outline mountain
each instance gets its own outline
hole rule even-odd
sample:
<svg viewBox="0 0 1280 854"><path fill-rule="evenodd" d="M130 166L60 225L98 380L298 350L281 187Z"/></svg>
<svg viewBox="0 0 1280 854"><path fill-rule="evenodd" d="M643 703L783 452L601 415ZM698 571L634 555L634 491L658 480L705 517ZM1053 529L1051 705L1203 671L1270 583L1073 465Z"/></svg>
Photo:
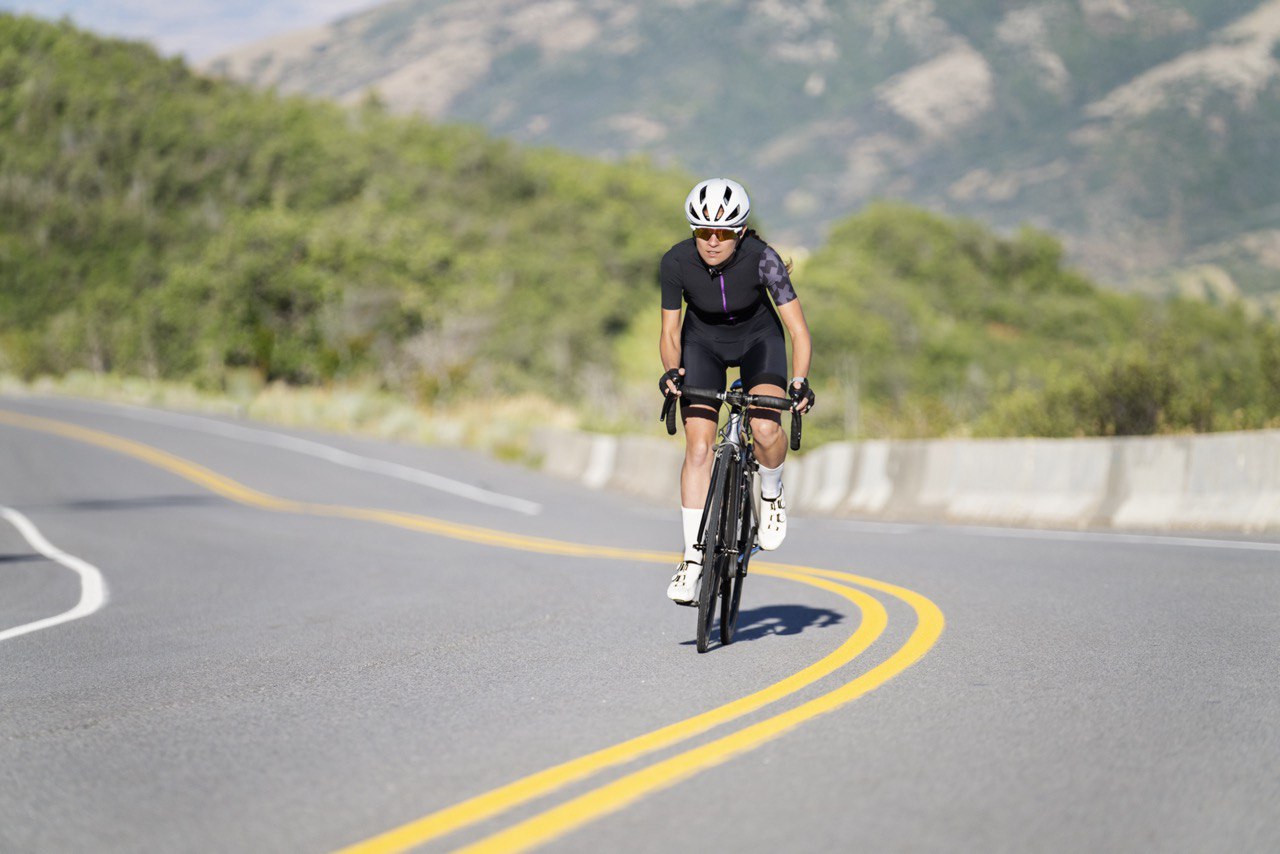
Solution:
<svg viewBox="0 0 1280 854"><path fill-rule="evenodd" d="M651 0L399 0L324 26L252 45L214 60L207 69L258 85L358 102L372 91L393 109L477 124L518 141L613 157L638 153L703 174L731 174L746 182L773 237L794 246L815 246L833 222L878 197L899 198L1010 230L1025 222L1063 235L1072 260L1112 285L1192 292L1213 299L1247 298L1272 307L1280 285L1280 118L1280 0L801 0Z"/></svg>
<svg viewBox="0 0 1280 854"><path fill-rule="evenodd" d="M352 108L201 77L143 45L99 38L70 26L0 13L0 372L28 378L77 370L172 379L217 389L268 383L372 386L444 411L469 402L492 407L511 394L575 406L590 426L632 430L655 426L659 287L657 268L663 250L689 234L676 205L692 179L636 160L615 164L493 139L479 129L392 115L373 102ZM795 273L817 353L810 375L821 401L805 430L813 442L845 436L1120 434L1259 427L1280 424L1280 323L1202 301L1160 300L1103 290L1065 265L1054 237L1028 228L1003 238L981 224L883 202L841 220Z"/></svg>

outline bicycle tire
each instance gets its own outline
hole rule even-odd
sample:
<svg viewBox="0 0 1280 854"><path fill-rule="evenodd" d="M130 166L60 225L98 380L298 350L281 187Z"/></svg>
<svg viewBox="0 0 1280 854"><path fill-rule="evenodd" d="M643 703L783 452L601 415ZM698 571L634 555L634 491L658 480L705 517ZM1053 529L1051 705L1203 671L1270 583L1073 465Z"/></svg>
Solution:
<svg viewBox="0 0 1280 854"><path fill-rule="evenodd" d="M699 591L697 633L696 638L697 652L706 653L711 635L711 627L715 617L715 601L721 585L723 554L725 550L723 538L724 526L723 521L728 482L727 476L728 456L724 451L719 451L715 459L702 524L703 568Z"/></svg>
<svg viewBox="0 0 1280 854"><path fill-rule="evenodd" d="M733 537L738 553L725 572L723 581L720 626L721 643L726 645L732 642L736 632L736 625L740 608L742 589L745 580L747 565L750 559L754 540L753 517L750 488L750 481L740 475L736 480L738 484L737 512L734 517Z"/></svg>
<svg viewBox="0 0 1280 854"><path fill-rule="evenodd" d="M697 635L696 642L698 653L705 653L709 647L716 610L716 599L720 586L719 560L715 559L704 566L699 590Z"/></svg>
<svg viewBox="0 0 1280 854"><path fill-rule="evenodd" d="M732 642L736 623L736 611L733 600L733 590L738 586L737 561L741 538L740 533L743 522L744 500L740 464L737 460L730 460L727 470L728 496L723 517L722 540L727 546L723 569L720 575L721 590L720 629L720 639L723 646Z"/></svg>

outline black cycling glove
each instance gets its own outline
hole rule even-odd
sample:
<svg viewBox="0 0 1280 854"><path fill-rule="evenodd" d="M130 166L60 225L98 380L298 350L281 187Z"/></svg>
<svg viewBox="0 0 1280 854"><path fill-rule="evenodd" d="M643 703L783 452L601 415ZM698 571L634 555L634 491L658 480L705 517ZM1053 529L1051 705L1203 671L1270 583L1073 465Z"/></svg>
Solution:
<svg viewBox="0 0 1280 854"><path fill-rule="evenodd" d="M660 379L658 384L659 390L666 396L670 394L667 385L668 381L672 382L677 389L681 388L684 380L681 369L677 368L673 368L665 372Z"/></svg>
<svg viewBox="0 0 1280 854"><path fill-rule="evenodd" d="M806 411L811 411L815 404L816 398L808 383L807 379L801 379L800 384L798 388L793 382L788 388L791 399L796 406L807 400L808 408Z"/></svg>

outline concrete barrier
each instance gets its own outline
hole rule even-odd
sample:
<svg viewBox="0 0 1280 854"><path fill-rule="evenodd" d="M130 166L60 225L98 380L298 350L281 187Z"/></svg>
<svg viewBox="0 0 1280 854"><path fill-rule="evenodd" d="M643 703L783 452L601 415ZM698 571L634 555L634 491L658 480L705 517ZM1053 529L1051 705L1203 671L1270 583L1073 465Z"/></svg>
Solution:
<svg viewBox="0 0 1280 854"><path fill-rule="evenodd" d="M869 440L858 444L854 467L851 476L851 487L847 498L833 509L838 513L875 515L881 513L891 501L894 491L894 481L890 473L891 442L883 440Z"/></svg>
<svg viewBox="0 0 1280 854"><path fill-rule="evenodd" d="M1109 521L1112 526L1123 528L1149 528L1172 527L1178 506L1182 502L1191 440L1182 436L1115 440L1118 444L1119 477L1116 486L1117 506Z"/></svg>
<svg viewBox="0 0 1280 854"><path fill-rule="evenodd" d="M947 443L945 489L938 488L936 496L942 500L942 516L954 520L1059 526L1081 526L1096 518L1106 499L1112 453L1105 440L1076 441L1012 439L958 441ZM937 477L933 466L943 464L941 460L927 468L932 479ZM930 443L932 450L944 443Z"/></svg>
<svg viewBox="0 0 1280 854"><path fill-rule="evenodd" d="M656 438L641 436L626 436L619 439L615 466L607 481L610 488L659 501L669 501L677 505L680 500L680 471L684 454L683 449L678 445Z"/></svg>
<svg viewBox="0 0 1280 854"><path fill-rule="evenodd" d="M1116 527L1205 528L1225 528L1249 531L1280 529L1280 431L1262 431L1254 433L1228 433L1188 437L1119 439L1121 475L1119 489L1124 496L1110 522Z"/></svg>
<svg viewBox="0 0 1280 854"><path fill-rule="evenodd" d="M896 520L947 521L1058 527L1175 528L1251 531L1280 530L1280 430L1209 435L1104 439L1036 439L837 442L788 459L785 478L790 507L803 513L864 516ZM545 472L593 487L619 490L664 502L679 501L679 471L684 451L678 444L651 436L614 437L545 429L533 435Z"/></svg>
<svg viewBox="0 0 1280 854"><path fill-rule="evenodd" d="M851 490L858 456L858 445L848 442L837 442L825 445L808 454L789 456L784 472L788 504L802 510L830 514L847 499ZM798 484L792 474L792 460L801 462L801 473Z"/></svg>
<svg viewBox="0 0 1280 854"><path fill-rule="evenodd" d="M618 437L607 435L593 435L592 442L585 469L581 478L583 484L592 488L601 488L608 483L616 467L619 447L620 443Z"/></svg>
<svg viewBox="0 0 1280 854"><path fill-rule="evenodd" d="M1180 527L1239 527L1247 531L1280 529L1280 433L1279 432L1238 433L1197 437L1193 442L1183 487L1183 499L1175 512L1172 523Z"/></svg>
<svg viewBox="0 0 1280 854"><path fill-rule="evenodd" d="M541 469L545 472L559 478L578 481L586 470L590 461L594 442L591 434L554 428L539 428L533 431L531 447L541 458Z"/></svg>

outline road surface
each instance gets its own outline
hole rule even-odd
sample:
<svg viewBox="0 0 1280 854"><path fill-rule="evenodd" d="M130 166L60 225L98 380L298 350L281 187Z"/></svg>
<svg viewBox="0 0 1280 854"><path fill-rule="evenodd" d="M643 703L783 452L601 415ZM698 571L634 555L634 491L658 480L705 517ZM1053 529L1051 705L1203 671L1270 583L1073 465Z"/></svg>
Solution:
<svg viewBox="0 0 1280 854"><path fill-rule="evenodd" d="M672 605L663 595L679 549L679 509L585 489L455 449L425 448L68 399L0 397L0 850L7 851L287 851L474 850L619 851L1279 851L1280 835L1280 539L1207 534L1169 536L957 527L795 517L785 546L753 563L735 644L696 654L693 610Z"/></svg>

